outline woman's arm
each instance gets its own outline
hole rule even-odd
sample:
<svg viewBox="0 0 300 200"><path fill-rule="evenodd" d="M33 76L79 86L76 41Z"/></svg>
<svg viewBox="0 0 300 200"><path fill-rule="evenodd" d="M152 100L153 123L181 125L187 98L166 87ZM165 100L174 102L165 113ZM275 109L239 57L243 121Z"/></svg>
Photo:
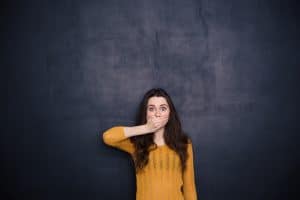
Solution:
<svg viewBox="0 0 300 200"><path fill-rule="evenodd" d="M149 133L151 133L151 129L147 126L147 124L143 125L142 125L130 127L124 127L124 133L126 137L130 137L134 136L143 135Z"/></svg>
<svg viewBox="0 0 300 200"><path fill-rule="evenodd" d="M121 142L129 138L129 137L141 135L146 134L152 132L146 124L144 125L134 126L130 127L122 126L115 126L107 130L103 133L103 140L107 145L114 146L118 146L120 143Z"/></svg>
<svg viewBox="0 0 300 200"><path fill-rule="evenodd" d="M155 131L159 129L167 123L168 117L157 118L155 117L150 117L146 124L137 126L129 127L124 127L125 135L126 137L130 137L135 136L142 135L155 132Z"/></svg>
<svg viewBox="0 0 300 200"><path fill-rule="evenodd" d="M188 151L188 156L186 166L186 168L183 175L183 179L184 185L183 183L184 199L187 200L197 200L197 193L195 184L194 171L193 151L192 143L189 143L188 146L187 153Z"/></svg>
<svg viewBox="0 0 300 200"><path fill-rule="evenodd" d="M104 143L108 145L119 149L127 152L131 154L134 152L134 147L133 143L129 140L129 137L146 133L145 127L141 125L141 126L130 127L120 126L115 126L105 131L102 136L103 138Z"/></svg>
<svg viewBox="0 0 300 200"><path fill-rule="evenodd" d="M133 154L134 148L134 147L129 138L135 136L147 134L155 132L157 130L166 124L167 118L167 117L160 118L150 117L146 124L142 125L134 126L130 127L126 126L115 126L107 130L103 133L103 140L107 145L115 147Z"/></svg>

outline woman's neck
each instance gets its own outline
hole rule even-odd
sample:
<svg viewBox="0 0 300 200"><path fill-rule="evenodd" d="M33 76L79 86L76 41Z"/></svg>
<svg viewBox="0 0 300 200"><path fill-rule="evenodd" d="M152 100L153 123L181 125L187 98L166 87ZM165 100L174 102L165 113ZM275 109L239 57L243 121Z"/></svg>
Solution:
<svg viewBox="0 0 300 200"><path fill-rule="evenodd" d="M156 143L158 145L163 145L165 144L164 137L164 128L162 128L160 129L155 132L154 133L154 143Z"/></svg>

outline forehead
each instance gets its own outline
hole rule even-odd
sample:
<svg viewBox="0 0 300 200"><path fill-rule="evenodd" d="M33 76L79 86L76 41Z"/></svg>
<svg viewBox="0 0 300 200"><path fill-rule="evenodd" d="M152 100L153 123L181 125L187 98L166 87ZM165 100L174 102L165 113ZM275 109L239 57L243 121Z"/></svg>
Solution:
<svg viewBox="0 0 300 200"><path fill-rule="evenodd" d="M169 105L168 104L165 98L163 97L151 97L150 99L149 97L148 104L149 106L150 104L153 105L159 106L163 104Z"/></svg>

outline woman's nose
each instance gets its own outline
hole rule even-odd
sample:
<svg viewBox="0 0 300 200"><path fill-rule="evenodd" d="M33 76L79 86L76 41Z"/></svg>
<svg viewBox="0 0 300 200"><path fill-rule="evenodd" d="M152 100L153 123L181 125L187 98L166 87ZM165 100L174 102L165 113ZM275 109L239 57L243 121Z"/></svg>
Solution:
<svg viewBox="0 0 300 200"><path fill-rule="evenodd" d="M162 115L161 114L160 111L156 111L155 115L158 116Z"/></svg>

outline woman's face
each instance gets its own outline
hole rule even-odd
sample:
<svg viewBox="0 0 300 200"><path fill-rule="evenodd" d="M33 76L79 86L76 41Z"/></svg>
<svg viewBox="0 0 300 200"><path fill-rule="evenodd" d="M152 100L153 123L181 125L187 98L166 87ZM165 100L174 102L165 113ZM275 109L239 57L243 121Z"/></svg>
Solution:
<svg viewBox="0 0 300 200"><path fill-rule="evenodd" d="M157 96L149 98L147 106L147 121L150 117L154 117L158 118L166 116L169 120L170 109L168 104L165 98L163 97L155 97Z"/></svg>

